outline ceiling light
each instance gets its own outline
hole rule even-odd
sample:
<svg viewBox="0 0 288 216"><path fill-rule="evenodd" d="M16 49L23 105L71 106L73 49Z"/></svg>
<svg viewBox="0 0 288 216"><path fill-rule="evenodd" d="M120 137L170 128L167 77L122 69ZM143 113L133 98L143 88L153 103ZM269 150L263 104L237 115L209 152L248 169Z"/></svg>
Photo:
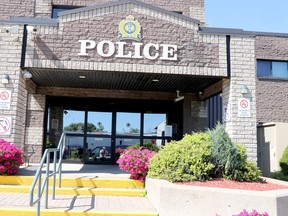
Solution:
<svg viewBox="0 0 288 216"><path fill-rule="evenodd" d="M84 75L79 75L79 78L82 79L86 79L86 76Z"/></svg>
<svg viewBox="0 0 288 216"><path fill-rule="evenodd" d="M23 78L28 79L32 78L32 74L27 70L24 70L22 74Z"/></svg>
<svg viewBox="0 0 288 216"><path fill-rule="evenodd" d="M152 82L159 82L159 79L152 79Z"/></svg>

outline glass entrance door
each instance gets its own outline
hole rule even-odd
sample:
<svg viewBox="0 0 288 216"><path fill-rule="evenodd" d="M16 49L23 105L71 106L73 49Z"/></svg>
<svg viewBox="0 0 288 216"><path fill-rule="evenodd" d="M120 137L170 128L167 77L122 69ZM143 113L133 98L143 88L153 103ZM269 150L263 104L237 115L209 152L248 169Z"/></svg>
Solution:
<svg viewBox="0 0 288 216"><path fill-rule="evenodd" d="M94 129L87 131L86 144L87 142L87 156L85 159L85 163L111 163L112 159L112 145L113 141L112 134L112 112L96 112L88 111L87 118L87 126L88 126Z"/></svg>

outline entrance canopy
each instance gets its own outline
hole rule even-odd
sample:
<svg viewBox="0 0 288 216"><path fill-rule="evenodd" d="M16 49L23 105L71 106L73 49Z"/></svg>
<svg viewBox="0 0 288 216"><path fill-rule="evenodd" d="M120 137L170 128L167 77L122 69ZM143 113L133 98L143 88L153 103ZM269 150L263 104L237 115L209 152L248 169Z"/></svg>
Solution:
<svg viewBox="0 0 288 216"><path fill-rule="evenodd" d="M85 88L117 90L147 91L160 92L171 92L175 93L175 90L179 90L184 93L196 93L203 92L208 87L221 80L219 77L204 77L187 75L169 74L134 73L129 73L105 71L95 71L54 69L32 68L28 68L28 69L32 75L32 80L37 86L36 92L40 92L47 87Z"/></svg>

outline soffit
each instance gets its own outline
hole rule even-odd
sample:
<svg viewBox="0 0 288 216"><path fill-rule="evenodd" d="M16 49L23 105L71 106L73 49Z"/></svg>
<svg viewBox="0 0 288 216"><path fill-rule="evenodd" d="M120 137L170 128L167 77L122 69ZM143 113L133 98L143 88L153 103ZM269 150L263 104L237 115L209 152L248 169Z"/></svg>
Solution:
<svg viewBox="0 0 288 216"><path fill-rule="evenodd" d="M184 93L198 93L222 79L221 77L207 77L173 74L175 75L167 74L134 73L121 72L99 71L89 71L75 70L55 69L27 68L32 74L32 81L39 87L58 87L81 88L99 89L120 90L167 92L175 92L177 89ZM85 75L85 79L78 78ZM152 80L160 80L156 82Z"/></svg>

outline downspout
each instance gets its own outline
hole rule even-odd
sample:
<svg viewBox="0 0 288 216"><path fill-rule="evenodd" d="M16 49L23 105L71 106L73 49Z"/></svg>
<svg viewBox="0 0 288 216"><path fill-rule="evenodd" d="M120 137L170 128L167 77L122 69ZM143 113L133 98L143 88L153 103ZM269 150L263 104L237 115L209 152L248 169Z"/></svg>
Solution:
<svg viewBox="0 0 288 216"><path fill-rule="evenodd" d="M23 34L22 43L21 58L20 67L22 70L25 66L26 53L27 43L27 24L25 24L23 28ZM25 120L24 134L23 147L23 151L25 151L26 137L27 121L28 121L27 116L28 109L29 95L28 91L27 90L26 99L26 109Z"/></svg>
<svg viewBox="0 0 288 216"><path fill-rule="evenodd" d="M20 67L22 70L25 66L26 55L27 43L27 33L28 35L27 28L27 24L25 24L23 30L23 34L22 45L21 58Z"/></svg>
<svg viewBox="0 0 288 216"><path fill-rule="evenodd" d="M231 41L231 37L230 35L226 35L226 55L227 59L226 57L227 61L227 77L230 78L231 76L231 56L230 47Z"/></svg>
<svg viewBox="0 0 288 216"><path fill-rule="evenodd" d="M230 49L231 39L230 35L226 35L226 51L227 67L227 77L230 78L231 76L231 54Z"/></svg>

